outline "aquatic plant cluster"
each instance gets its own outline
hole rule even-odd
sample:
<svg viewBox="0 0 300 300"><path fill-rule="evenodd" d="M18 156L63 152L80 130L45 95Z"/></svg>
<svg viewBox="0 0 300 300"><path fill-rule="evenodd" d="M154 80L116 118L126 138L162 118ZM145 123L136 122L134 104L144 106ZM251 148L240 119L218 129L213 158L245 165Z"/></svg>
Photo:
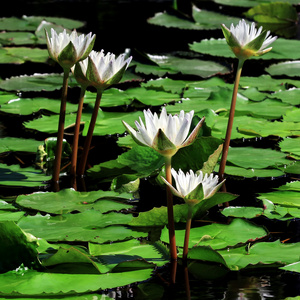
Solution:
<svg viewBox="0 0 300 300"><path fill-rule="evenodd" d="M242 69L248 69L247 60L254 62L273 54L273 59L294 58L295 53L286 51L286 44L298 41L284 39L280 31L267 30L245 19L230 17L216 27L226 38L205 40L190 45L190 49L203 55L216 52L238 64L233 84L221 79L231 71L227 66L206 60L144 54L126 51L118 56L109 52L93 50L96 38L94 34L80 34L74 29L83 25L76 21L25 17L18 20L22 26L34 24L36 39L47 47L29 55L24 49L2 48L5 59L21 59L18 51L25 52L33 60L57 64L63 69L63 74L39 74L9 78L0 82L1 114L31 115L41 109L52 113L40 114L38 118L29 118L22 125L26 130L47 136L44 142L32 139L4 137L1 153L12 153L12 157L1 156L0 185L6 189L0 202L0 237L3 253L0 263L0 299L5 297L39 299L43 297L77 299L110 299L109 290L134 283L138 299L154 298L164 299L164 290L178 282L178 272L183 272L188 300L189 296L189 275L199 280L220 278L226 274L244 269L269 267L300 273L299 242L291 238L279 239L254 220L261 218L286 222L300 217L299 206L299 133L299 80L275 79L268 75L253 78L242 75ZM259 192L255 204L239 205L239 196L231 193L230 180L265 180L284 177L286 182L270 192ZM167 13L160 13L148 20L149 24L168 27L176 23L186 29L196 29L201 23L203 11L193 5L192 12L195 23ZM259 140L278 136L280 149L238 146L234 141L245 137ZM61 90L61 99L25 98L17 93ZM262 10L258 7L248 11L248 20L261 11L285 10L292 15L291 5L280 4ZM268 66L269 74L281 75L288 62ZM151 191L148 196L153 202L148 209L143 209L143 188L149 186ZM167 76L176 74L200 76L201 80L172 79ZM24 152L36 155L34 164L23 162ZM166 269L168 274L159 286L154 279L158 273L161 279ZM94 146L97 150L98 164L93 162ZM5 164L7 159L17 159L19 164ZM217 13L207 12L217 20L224 18ZM113 140L114 146L103 144L103 140ZM77 99L69 101L75 88ZM118 150L117 159L112 153L117 146ZM22 187L20 194L14 187Z"/></svg>

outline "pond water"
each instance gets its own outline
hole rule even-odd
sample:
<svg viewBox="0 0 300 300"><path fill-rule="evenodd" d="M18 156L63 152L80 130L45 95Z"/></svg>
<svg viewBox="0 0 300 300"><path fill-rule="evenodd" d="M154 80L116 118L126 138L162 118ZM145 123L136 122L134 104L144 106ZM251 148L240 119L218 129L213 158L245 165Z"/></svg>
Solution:
<svg viewBox="0 0 300 300"><path fill-rule="evenodd" d="M179 52L184 53L189 50L188 44L210 37L221 38L222 34L220 29L211 31L181 30L157 26L147 23L148 18L153 17L155 13L168 10L174 1L144 0L107 0L43 1L33 0L18 2L18 9L15 9L15 2L9 3L2 9L2 16L6 17L27 15L64 17L87 22L84 28L80 28L86 32L91 31L97 35L95 48L116 53L121 53L127 48L141 52L156 54ZM258 271L253 269L236 272L231 272L222 277L211 280L196 277L189 273L190 291L187 293L183 268L179 265L176 286L168 286L167 282L169 275L168 266L160 268L154 277L147 282L153 291L149 293L149 298L142 295L135 284L129 287L108 291L108 295L118 299L123 298L148 299L223 299L229 300L283 299L290 297L300 296L300 274L271 268L265 268ZM285 175L279 177L257 178L244 178L232 176L227 179L227 190L231 193L241 195L230 203L234 206L258 206L256 196L260 193L267 193L280 186L299 178L299 174ZM271 233L268 241L274 241L279 238L283 240L286 238L295 243L300 241L300 223L298 217L288 221L268 221L262 217L256 220L257 224L266 225ZM19 75L60 71L59 67L42 64L26 63L22 65L4 65L0 72L0 78L6 78ZM140 187L140 197L144 200L137 204L137 211L146 211L165 201L160 189L152 186L147 179L142 179ZM5 126L0 127L0 136L12 136L33 137L40 140L47 137L48 133L26 132L22 126L23 118L19 118L16 122L4 116L3 122ZM275 148L280 138L272 137L237 139L230 146L237 147ZM106 156L105 160L114 159L123 152L115 144L116 139L107 137L96 137L95 142L98 146L104 144L107 150L103 152ZM253 76L260 75L264 67L258 64L255 69L245 68L245 76ZM189 1L178 1L179 6L185 14L191 12L191 6ZM208 213L217 220L223 221L226 217L220 216L216 207ZM218 4L207 1L198 1L206 8L217 8ZM91 152L90 160L96 165L102 161L95 152ZM240 9L233 10L225 7L224 12L230 11L232 15L240 16ZM9 196L14 194L10 189L3 189L0 195ZM187 74L184 78L193 80L199 77ZM15 158L10 156L5 158L6 163L12 162ZM58 98L59 91L52 91L50 95ZM94 182L86 185L88 190L94 188ZM228 82L232 82L233 78L232 74L227 75ZM19 193L27 193L31 189L22 189ZM105 182L100 186L108 188L110 184ZM146 74L146 80L150 79L152 75ZM209 264L198 268L209 268ZM28 92L26 96L35 95ZM8 127L11 121L14 126ZM79 94L76 89L74 95ZM153 237L158 233L153 232Z"/></svg>

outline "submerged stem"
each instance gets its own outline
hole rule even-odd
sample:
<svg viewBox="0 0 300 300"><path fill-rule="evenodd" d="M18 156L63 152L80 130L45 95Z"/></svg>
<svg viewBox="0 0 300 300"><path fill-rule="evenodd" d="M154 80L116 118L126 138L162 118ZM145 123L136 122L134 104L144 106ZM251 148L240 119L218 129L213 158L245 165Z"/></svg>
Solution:
<svg viewBox="0 0 300 300"><path fill-rule="evenodd" d="M97 93L96 99L93 112L90 123L86 139L84 145L83 153L80 162L77 173L79 174L77 175L83 176L85 169L88 156L91 143L95 125L96 122L99 109L102 95L102 90L98 90Z"/></svg>
<svg viewBox="0 0 300 300"><path fill-rule="evenodd" d="M75 126L74 133L72 150L71 167L71 174L74 178L76 175L77 155L78 153L78 144L79 136L80 124L82 112L83 105L86 88L82 86L81 89L80 96L79 100L77 113Z"/></svg>
<svg viewBox="0 0 300 300"><path fill-rule="evenodd" d="M59 178L61 162L62 153L63 139L64 131L65 117L66 111L67 93L68 87L69 69L64 69L63 85L62 90L61 101L60 112L58 130L56 148L55 156L55 160L52 179L55 183L59 183Z"/></svg>
<svg viewBox="0 0 300 300"><path fill-rule="evenodd" d="M183 256L183 260L187 260L188 248L189 244L189 240L191 225L192 215L193 207L190 205L188 205L188 212L186 224L185 236L184 241Z"/></svg>
<svg viewBox="0 0 300 300"><path fill-rule="evenodd" d="M169 186L167 184L166 189L167 200L168 222L169 237L170 249L171 259L173 262L177 261L177 251L176 247L175 230L174 222L173 203L173 195ZM171 156L165 156L165 164L166 180L170 183L168 184L172 185L171 164ZM175 270L172 275L171 273L173 283L175 283L176 271L176 267Z"/></svg>
<svg viewBox="0 0 300 300"><path fill-rule="evenodd" d="M240 79L244 60L239 60L238 67L235 80L232 98L229 117L228 122L225 140L224 143L221 161L220 163L219 174L219 180L220 182L224 180L224 175L225 169L228 153L230 142L232 129L233 125L235 110L237 96L239 84ZM224 192L226 189L225 184L223 184L222 189Z"/></svg>

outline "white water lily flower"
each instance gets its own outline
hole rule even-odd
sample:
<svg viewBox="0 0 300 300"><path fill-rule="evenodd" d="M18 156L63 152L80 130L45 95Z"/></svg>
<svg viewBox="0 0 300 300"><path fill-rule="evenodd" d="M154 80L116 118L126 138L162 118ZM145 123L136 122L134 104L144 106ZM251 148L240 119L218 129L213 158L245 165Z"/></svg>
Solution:
<svg viewBox="0 0 300 300"><path fill-rule="evenodd" d="M72 72L76 80L81 86L86 88L91 85L92 85L90 81L86 78L88 63L88 58L87 58L82 61L80 61L74 65L71 69Z"/></svg>
<svg viewBox="0 0 300 300"><path fill-rule="evenodd" d="M153 114L149 109L144 111L145 121L145 125L140 117L140 122L134 121L138 131L134 129L124 121L122 121L127 130L137 144L144 146L148 146L154 149L164 156L172 156L181 148L190 145L196 138L203 123L205 118L202 118L189 136L188 135L194 113L193 110L187 114L182 110L179 115L172 116L171 114L167 115L166 108L163 107L159 118L156 113Z"/></svg>
<svg viewBox="0 0 300 300"><path fill-rule="evenodd" d="M125 53L120 55L116 58L114 54L110 53L104 54L103 49L99 52L93 51L92 50L88 58L87 77L90 82L98 89L102 89L102 90L106 89L110 85L118 83L121 79L125 71L128 67L133 57L128 57Z"/></svg>
<svg viewBox="0 0 300 300"><path fill-rule="evenodd" d="M266 48L277 39L276 35L275 37L270 36L270 31L263 31L263 28L256 29L254 21L251 25L246 23L244 19L239 21L238 25L235 28L232 23L229 30L223 23L222 26L223 33L229 46L236 56L238 58L243 60L247 59L252 56L259 56L264 54L270 51L272 47Z"/></svg>
<svg viewBox="0 0 300 300"><path fill-rule="evenodd" d="M75 29L71 34L67 33L65 29L61 33L57 34L55 30L51 27L51 38L46 30L46 38L47 42L48 50L50 57L61 65L64 69L67 68L69 69L74 66L74 64L83 59L87 58L93 47L95 40L96 36L91 33L87 35L81 34L79 37Z"/></svg>
<svg viewBox="0 0 300 300"><path fill-rule="evenodd" d="M176 184L176 188L173 187L166 179L162 177L163 181L170 187L173 194L178 197L183 198L186 203L190 205L194 205L205 199L212 197L219 189L224 182L218 183L218 175L214 176L213 173L204 175L202 171L196 174L191 170L185 174L181 169L177 172L172 168L171 172Z"/></svg>

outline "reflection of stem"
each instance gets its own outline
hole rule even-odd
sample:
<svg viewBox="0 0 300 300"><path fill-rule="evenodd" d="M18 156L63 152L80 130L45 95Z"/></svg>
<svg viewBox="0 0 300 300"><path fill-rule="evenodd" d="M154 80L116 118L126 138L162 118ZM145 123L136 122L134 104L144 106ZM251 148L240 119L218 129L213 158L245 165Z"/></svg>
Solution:
<svg viewBox="0 0 300 300"><path fill-rule="evenodd" d="M187 260L188 249L189 243L190 230L191 226L192 215L193 207L190 205L188 205L188 212L186 224L185 238L184 241L183 256L183 260Z"/></svg>
<svg viewBox="0 0 300 300"><path fill-rule="evenodd" d="M72 149L71 168L71 174L73 177L76 176L77 155L78 151L78 144L79 136L80 124L82 112L83 105L86 88L82 86L81 89L80 96L79 100L77 113L75 127L74 132L73 145Z"/></svg>
<svg viewBox="0 0 300 300"><path fill-rule="evenodd" d="M60 168L61 164L62 150L63 141L64 129L65 117L66 109L67 93L68 85L69 69L64 69L64 72L63 83L61 101L60 112L58 130L56 149L55 156L55 160L52 180L57 183L59 180Z"/></svg>
<svg viewBox="0 0 300 300"><path fill-rule="evenodd" d="M169 238L170 248L171 260L174 262L172 263L176 262L177 258L177 251L176 247L175 230L174 222L173 203L173 196L170 188L167 184L166 188L167 196L167 202L168 220ZM171 164L171 156L166 156L165 159L165 165L166 179L170 185L172 185ZM175 283L176 271L176 267L175 270L172 275L171 273L172 278L172 282Z"/></svg>
<svg viewBox="0 0 300 300"><path fill-rule="evenodd" d="M81 158L77 173L79 174L77 175L83 176L85 169L91 143L94 129L97 118L98 113L101 99L102 95L102 90L98 90L94 108L89 127L86 139L84 145L83 153Z"/></svg>
<svg viewBox="0 0 300 300"><path fill-rule="evenodd" d="M220 182L224 180L224 175L227 158L228 153L232 130L235 111L236 102L238 90L239 83L243 65L244 61L245 60L239 60L238 67L235 80L233 93L232 98L230 111L227 128L226 135L223 148L222 156L220 164L219 173L219 178ZM224 183L222 186L222 190L226 192L226 188Z"/></svg>
<svg viewBox="0 0 300 300"><path fill-rule="evenodd" d="M187 300L190 300L191 299L190 290L189 277L188 270L187 261L185 261L183 262L184 266L184 277L185 285Z"/></svg>

